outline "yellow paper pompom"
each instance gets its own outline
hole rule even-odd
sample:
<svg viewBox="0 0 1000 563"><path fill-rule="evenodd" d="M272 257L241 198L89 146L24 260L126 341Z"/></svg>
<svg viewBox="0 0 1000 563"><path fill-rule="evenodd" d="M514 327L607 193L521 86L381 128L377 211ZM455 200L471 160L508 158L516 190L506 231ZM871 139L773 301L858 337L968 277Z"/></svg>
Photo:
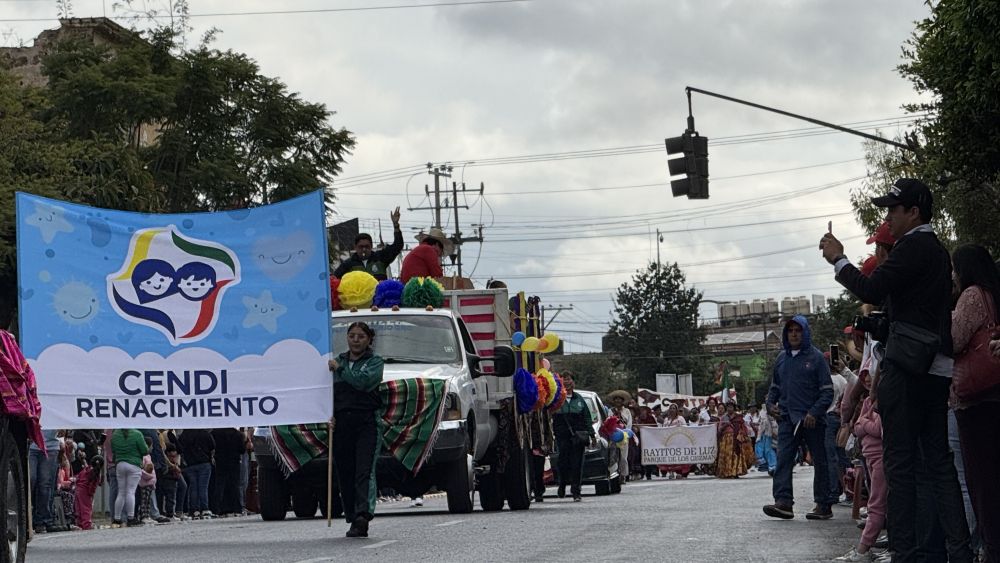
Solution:
<svg viewBox="0 0 1000 563"><path fill-rule="evenodd" d="M353 271L346 274L341 278L338 290L341 306L346 309L356 308L360 309L370 307L373 301L375 292L378 282L375 277L368 273L363 271Z"/></svg>

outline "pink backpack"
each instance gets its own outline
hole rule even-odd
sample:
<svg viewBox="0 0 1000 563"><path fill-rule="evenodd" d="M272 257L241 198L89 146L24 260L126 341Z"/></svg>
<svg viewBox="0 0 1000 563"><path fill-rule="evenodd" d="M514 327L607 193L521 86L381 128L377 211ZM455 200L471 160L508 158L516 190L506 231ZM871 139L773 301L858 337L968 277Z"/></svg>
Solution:
<svg viewBox="0 0 1000 563"><path fill-rule="evenodd" d="M26 422L29 438L44 452L45 448L39 420L41 412L41 405L37 395L36 381L33 371L24 357L13 335L0 328L0 392L3 402L3 414Z"/></svg>

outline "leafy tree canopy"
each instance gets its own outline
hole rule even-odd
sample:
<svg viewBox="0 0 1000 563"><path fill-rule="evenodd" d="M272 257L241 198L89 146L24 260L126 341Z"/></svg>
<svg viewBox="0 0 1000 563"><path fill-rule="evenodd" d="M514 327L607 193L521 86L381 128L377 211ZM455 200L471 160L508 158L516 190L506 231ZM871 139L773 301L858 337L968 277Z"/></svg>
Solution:
<svg viewBox="0 0 1000 563"><path fill-rule="evenodd" d="M896 177L910 176L924 179L935 193L935 227L946 244L975 243L984 245L997 255L1000 250L1000 94L1000 3L975 0L941 0L930 4L931 16L917 23L914 33L902 48L904 63L897 68L902 76L910 80L917 91L931 96L928 102L906 106L908 111L925 115L911 139L913 145L919 147L915 154L873 143L865 145L871 178L851 196L859 221L871 232L881 221L883 212L870 205L867 198L885 193Z"/></svg>
<svg viewBox="0 0 1000 563"><path fill-rule="evenodd" d="M205 43L190 51L177 50L174 31L159 28L112 45L70 38L57 44L43 56L43 70L49 84L43 89L20 86L6 70L0 69L0 326L6 326L16 300L14 192L18 190L100 207L151 212L191 212L260 205L289 198L330 185L356 142L350 132L329 123L334 113L321 104L304 101L279 80L261 75L258 65L244 54L214 49ZM333 192L327 189L327 201L332 204Z"/></svg>
<svg viewBox="0 0 1000 563"><path fill-rule="evenodd" d="M700 390L708 377L707 368L701 345L704 339L703 331L697 324L701 293L692 288L685 287L685 276L677 264L662 264L650 263L646 269L637 271L632 280L619 286L615 299L614 317L610 331L615 348L624 358L624 365L628 374L625 387L632 390L638 387L655 388L655 373L693 373L696 392Z"/></svg>

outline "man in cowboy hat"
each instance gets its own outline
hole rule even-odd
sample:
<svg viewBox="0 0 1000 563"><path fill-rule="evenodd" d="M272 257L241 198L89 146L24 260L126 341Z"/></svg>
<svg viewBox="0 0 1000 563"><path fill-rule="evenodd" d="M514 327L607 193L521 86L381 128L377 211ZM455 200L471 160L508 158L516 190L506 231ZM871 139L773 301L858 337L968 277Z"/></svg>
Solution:
<svg viewBox="0 0 1000 563"><path fill-rule="evenodd" d="M410 251L403 261L400 277L400 281L405 284L413 277L426 277L439 278L443 276L441 261L442 256L449 255L453 253L453 244L439 227L432 227L428 233L422 232L415 237L419 242L418 246Z"/></svg>

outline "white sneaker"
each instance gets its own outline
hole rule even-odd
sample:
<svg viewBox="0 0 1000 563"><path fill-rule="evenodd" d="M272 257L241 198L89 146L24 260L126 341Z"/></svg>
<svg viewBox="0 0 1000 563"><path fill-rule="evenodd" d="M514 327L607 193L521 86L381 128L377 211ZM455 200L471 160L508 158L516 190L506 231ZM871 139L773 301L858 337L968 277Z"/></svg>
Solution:
<svg viewBox="0 0 1000 563"><path fill-rule="evenodd" d="M411 502L409 506L412 507L422 507L424 503L422 497L415 497Z"/></svg>
<svg viewBox="0 0 1000 563"><path fill-rule="evenodd" d="M201 518L204 519L212 519L217 517L210 511L203 511L201 514Z"/></svg>
<svg viewBox="0 0 1000 563"><path fill-rule="evenodd" d="M844 555L833 560L835 561L856 562L872 561L870 551L863 554L857 552L856 548L852 547L850 551Z"/></svg>

